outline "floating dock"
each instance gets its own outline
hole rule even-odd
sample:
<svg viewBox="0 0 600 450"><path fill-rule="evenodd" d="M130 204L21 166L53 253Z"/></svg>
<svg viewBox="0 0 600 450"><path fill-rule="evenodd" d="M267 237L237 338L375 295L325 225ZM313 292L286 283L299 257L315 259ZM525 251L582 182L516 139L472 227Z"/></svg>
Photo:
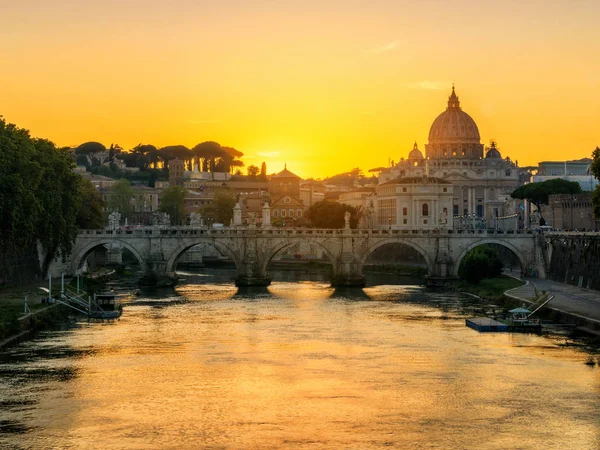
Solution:
<svg viewBox="0 0 600 450"><path fill-rule="evenodd" d="M471 328L480 332L513 332L536 333L541 333L542 329L541 323L538 321L516 322L511 321L503 322L489 318L481 317L477 318L466 319L466 325Z"/></svg>
<svg viewBox="0 0 600 450"><path fill-rule="evenodd" d="M467 319L466 320L466 325L471 328L480 332L505 332L509 331L509 326L503 323L493 319L484 317Z"/></svg>

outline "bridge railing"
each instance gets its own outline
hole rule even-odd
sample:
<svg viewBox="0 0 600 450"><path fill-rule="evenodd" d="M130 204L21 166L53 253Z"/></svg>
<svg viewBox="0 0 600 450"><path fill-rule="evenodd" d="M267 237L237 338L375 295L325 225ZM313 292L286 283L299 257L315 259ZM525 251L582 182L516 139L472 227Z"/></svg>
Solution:
<svg viewBox="0 0 600 450"><path fill-rule="evenodd" d="M133 236L137 237L160 236L237 236L241 237L250 235L257 236L291 236L296 235L311 236L362 236L366 235L381 236L389 235L398 236L420 236L427 235L434 236L447 235L500 235L533 234L533 230L506 230L490 228L476 229L457 229L437 228L429 229L425 228L405 229L328 229L302 228L288 228L270 227L266 228L254 227L231 227L216 229L205 227L179 226L166 227L162 226L147 226L131 227L123 226L116 228L93 229L79 230L79 235L86 236Z"/></svg>

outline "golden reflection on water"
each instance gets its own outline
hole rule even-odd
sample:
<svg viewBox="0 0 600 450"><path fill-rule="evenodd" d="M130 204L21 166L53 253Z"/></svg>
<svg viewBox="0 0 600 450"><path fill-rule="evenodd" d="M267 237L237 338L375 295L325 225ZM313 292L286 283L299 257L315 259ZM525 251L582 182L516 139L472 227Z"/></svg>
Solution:
<svg viewBox="0 0 600 450"><path fill-rule="evenodd" d="M463 315L457 309L433 307L427 298L443 302L443 294L427 294L415 286L384 286L367 288L360 292L335 290L320 282L277 283L265 289L241 292L229 285L182 285L176 291L184 298L133 299L118 324L84 324L78 330L60 334L59 346L90 350L83 357L59 359L53 363L73 367L77 375L68 381L49 380L20 385L21 394L37 399L32 411L15 415L31 429L22 435L0 435L7 442L37 448L343 448L567 448L600 448L600 370L583 366L583 353L559 346L557 340L533 335L507 334L479 334L465 327ZM42 361L34 359L26 364L34 366ZM0 389L0 398L10 394Z"/></svg>

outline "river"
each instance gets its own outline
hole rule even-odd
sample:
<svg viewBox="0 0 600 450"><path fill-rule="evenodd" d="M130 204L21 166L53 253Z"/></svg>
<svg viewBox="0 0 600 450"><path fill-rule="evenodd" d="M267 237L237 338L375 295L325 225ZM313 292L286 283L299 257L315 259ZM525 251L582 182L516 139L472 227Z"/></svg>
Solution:
<svg viewBox="0 0 600 450"><path fill-rule="evenodd" d="M230 282L231 272L206 270L204 274L184 273L177 289L158 294L126 297L123 317L117 323L76 323L59 330L49 331L0 355L0 448L68 449L285 448L349 448L540 449L600 449L600 368L583 365L587 355L558 333L548 336L500 333L481 334L465 327L464 319L490 307L452 293L433 293L415 285L382 284L362 289L334 290L317 274L275 273L275 280L269 288L239 290ZM369 281L383 283L385 275Z"/></svg>

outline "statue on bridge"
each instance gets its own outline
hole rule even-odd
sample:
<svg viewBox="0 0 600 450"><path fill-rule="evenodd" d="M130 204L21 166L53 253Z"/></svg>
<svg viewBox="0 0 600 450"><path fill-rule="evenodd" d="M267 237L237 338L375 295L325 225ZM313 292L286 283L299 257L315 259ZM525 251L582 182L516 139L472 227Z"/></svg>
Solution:
<svg viewBox="0 0 600 450"><path fill-rule="evenodd" d="M192 227L202 227L203 225L203 219L200 213L195 212L191 212L189 216L189 225Z"/></svg>
<svg viewBox="0 0 600 450"><path fill-rule="evenodd" d="M171 219L168 213L163 212L159 211L156 211L153 215L153 225L155 226L166 227L170 226L171 222Z"/></svg>
<svg viewBox="0 0 600 450"><path fill-rule="evenodd" d="M108 216L108 224L110 229L116 229L120 228L120 226L121 214L117 211L112 211Z"/></svg>
<svg viewBox="0 0 600 450"><path fill-rule="evenodd" d="M350 229L350 223L351 213L348 211L346 211L344 215L345 225L345 229Z"/></svg>

